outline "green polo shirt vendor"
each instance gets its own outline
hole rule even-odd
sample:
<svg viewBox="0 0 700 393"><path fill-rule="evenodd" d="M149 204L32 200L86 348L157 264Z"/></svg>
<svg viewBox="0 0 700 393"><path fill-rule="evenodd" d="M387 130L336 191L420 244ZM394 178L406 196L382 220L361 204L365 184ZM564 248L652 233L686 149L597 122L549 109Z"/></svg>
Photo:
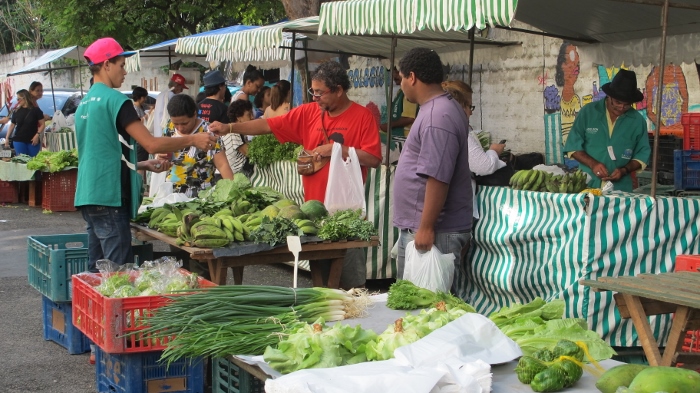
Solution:
<svg viewBox="0 0 700 393"><path fill-rule="evenodd" d="M108 259L117 264L133 263L129 220L135 216L142 197L141 178L135 170L142 169L158 172L167 171L171 165L168 161L156 159L138 162L136 158L136 142L151 154L173 152L193 145L201 149L211 148L217 141L216 136L205 134L192 135L179 138L154 138L141 121L129 99L117 90L122 84L126 75L125 58L134 54L123 50L117 41L111 38L101 38L90 45L84 53L94 79L94 84L81 102L76 112L75 123L79 157L75 205L81 212L87 224L89 269L96 273L96 260Z"/></svg>
<svg viewBox="0 0 700 393"><path fill-rule="evenodd" d="M565 154L581 163L580 169L592 176L593 180L589 183L589 187L600 188L608 181L613 183L614 190L631 192L633 187L630 173L643 170L650 157L651 151L649 143L646 122L642 115L632 108L632 104L643 100L643 95L637 88L636 74L632 71L621 69L610 83L604 84L601 88L606 95L605 99L591 103L583 107L577 116L564 147Z"/></svg>

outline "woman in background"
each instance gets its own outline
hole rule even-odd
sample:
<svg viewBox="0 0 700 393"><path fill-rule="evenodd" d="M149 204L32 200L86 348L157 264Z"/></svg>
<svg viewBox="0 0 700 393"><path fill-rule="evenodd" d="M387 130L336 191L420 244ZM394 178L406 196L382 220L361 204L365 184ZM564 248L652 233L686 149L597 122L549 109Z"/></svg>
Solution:
<svg viewBox="0 0 700 393"><path fill-rule="evenodd" d="M270 105L270 99L271 89L267 86L263 86L255 97L253 104L254 104L254 117L255 119L259 118L263 115L265 111Z"/></svg>
<svg viewBox="0 0 700 393"><path fill-rule="evenodd" d="M16 154L25 154L32 157L36 156L41 149L41 134L44 128L44 114L37 105L28 90L23 89L17 92L18 102L18 106L13 114L5 143L6 148L9 148L9 139L12 138Z"/></svg>
<svg viewBox="0 0 700 393"><path fill-rule="evenodd" d="M499 159L499 155L503 153L506 144L491 144L489 150L484 151L481 144L476 136L470 130L468 138L469 158L469 166L471 171L474 175L483 176L491 174L501 168L507 165ZM441 87L447 92L462 106L468 118L471 116L475 108L472 98L473 90L468 84L458 80L444 81ZM475 219L480 218L475 197L476 189L476 184L474 178L472 178L473 204L473 215Z"/></svg>
<svg viewBox="0 0 700 393"><path fill-rule="evenodd" d="M266 119L283 115L290 111L290 105L291 85L289 81L281 80L271 89L270 98L270 105L264 113L263 118Z"/></svg>
<svg viewBox="0 0 700 393"><path fill-rule="evenodd" d="M262 73L253 66L249 65L244 73L243 78L243 84L240 90L234 94L232 98L232 102L238 100L249 100L251 96L255 96L260 90L264 84L264 78Z"/></svg>

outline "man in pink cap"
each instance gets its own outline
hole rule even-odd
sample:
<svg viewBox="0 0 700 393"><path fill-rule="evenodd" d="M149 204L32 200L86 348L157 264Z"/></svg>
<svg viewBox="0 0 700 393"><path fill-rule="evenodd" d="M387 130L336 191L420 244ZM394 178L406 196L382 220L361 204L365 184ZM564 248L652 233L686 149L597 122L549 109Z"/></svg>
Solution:
<svg viewBox="0 0 700 393"><path fill-rule="evenodd" d="M77 187L75 197L75 206L79 208L87 224L89 263L90 271L96 271L96 260L107 259L120 265L133 262L129 222L136 214L142 198L141 176L135 171L139 168L161 173L171 165L167 161L153 160L136 162L136 142L150 153L163 153L177 151L192 146L206 151L217 143L217 138L204 133L176 138L154 138L140 120L132 104L126 96L115 89L121 86L125 77L125 58L135 53L126 51L112 38L101 38L89 46L84 53L94 79L94 84L83 99L76 112L75 123L79 154Z"/></svg>

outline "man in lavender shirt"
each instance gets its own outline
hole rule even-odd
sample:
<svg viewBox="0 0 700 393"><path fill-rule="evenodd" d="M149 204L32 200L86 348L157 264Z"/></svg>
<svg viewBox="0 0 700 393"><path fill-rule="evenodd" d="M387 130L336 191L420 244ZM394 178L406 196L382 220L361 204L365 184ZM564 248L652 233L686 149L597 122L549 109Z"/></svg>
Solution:
<svg viewBox="0 0 700 393"><path fill-rule="evenodd" d="M462 261L470 243L472 223L472 204L471 175L468 159L468 118L460 105L442 89L443 71L441 60L435 52L426 48L414 48L405 54L399 64L402 90L409 101L420 105L421 109L411 128L399 160L394 183L394 213L393 224L401 230L398 249L398 261L399 277L403 276L405 261L405 246L413 239L418 251L429 251L433 244L443 253L453 253L455 257L455 279L452 286L453 291L464 284L458 281L466 279Z"/></svg>

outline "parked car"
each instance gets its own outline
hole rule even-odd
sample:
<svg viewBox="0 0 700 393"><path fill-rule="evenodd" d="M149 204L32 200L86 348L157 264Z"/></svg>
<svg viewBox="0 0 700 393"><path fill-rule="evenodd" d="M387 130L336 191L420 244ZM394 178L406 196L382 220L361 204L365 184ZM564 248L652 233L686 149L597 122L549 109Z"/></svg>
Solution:
<svg viewBox="0 0 700 393"><path fill-rule="evenodd" d="M146 105L150 106L154 106L156 101L157 96L161 93L157 91L148 91L148 96L146 99ZM122 90L121 92L127 96L130 100L132 97L132 92L134 91L128 91Z"/></svg>
<svg viewBox="0 0 700 393"><path fill-rule="evenodd" d="M75 113L82 97L80 90L67 88L55 88L52 92L46 89L42 98L38 100L38 104L43 113L52 118L57 108L59 108L65 116ZM5 138L10 123L4 125L0 125L0 138ZM6 117L8 113L8 106L3 106L0 110L0 118ZM10 108L14 107L17 103L17 99L15 95L10 104ZM54 103L54 96L55 98L55 106Z"/></svg>

